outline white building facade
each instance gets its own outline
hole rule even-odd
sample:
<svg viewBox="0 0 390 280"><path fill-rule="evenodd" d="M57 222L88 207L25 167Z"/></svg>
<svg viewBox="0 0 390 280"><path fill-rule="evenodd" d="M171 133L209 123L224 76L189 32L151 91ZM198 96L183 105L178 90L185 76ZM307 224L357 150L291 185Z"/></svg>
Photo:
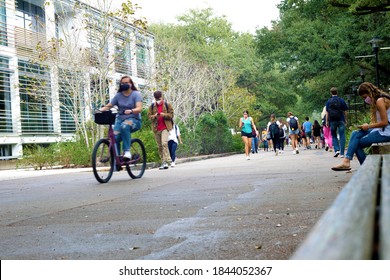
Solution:
<svg viewBox="0 0 390 280"><path fill-rule="evenodd" d="M127 75L131 77L141 91L146 86L153 61L154 39L152 34L136 27L120 17L73 0L0 0L0 160L19 158L23 155L23 146L34 144L44 145L72 138L77 128L77 122L91 119L91 112L107 101L115 94L120 77ZM103 99L95 97L104 94Z"/></svg>

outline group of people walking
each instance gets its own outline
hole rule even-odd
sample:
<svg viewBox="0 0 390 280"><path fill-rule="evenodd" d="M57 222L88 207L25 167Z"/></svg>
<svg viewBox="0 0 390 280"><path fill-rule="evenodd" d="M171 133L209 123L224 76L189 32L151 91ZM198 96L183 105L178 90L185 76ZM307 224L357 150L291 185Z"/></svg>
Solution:
<svg viewBox="0 0 390 280"><path fill-rule="evenodd" d="M334 156L343 158L342 162L331 169L337 171L350 170L350 161L356 156L361 165L365 159L364 148L371 146L373 143L390 142L390 95L371 83L365 82L358 87L358 93L371 108L371 122L358 125L359 130L353 131L345 154L346 140L347 104L338 94L338 90L334 86L330 90L331 96L324 107L322 115L323 117L322 126L326 150L333 146L334 150ZM131 159L130 144L131 134L141 128L142 122L140 114L142 110L142 96L129 76L122 76L117 94L112 98L110 102L101 108L102 111L111 109L114 105L118 107L118 114L114 126L114 131L118 146L118 154L121 147L120 142L122 142L123 158ZM182 143L179 127L173 121L174 110L171 104L164 100L162 92L157 90L154 95L154 100L148 110L148 117L151 121L154 134L162 164L159 169L168 169L170 163L171 168L175 166L177 144ZM307 116L301 127L298 118L292 112L288 112L286 120L277 120L273 113L270 117L266 132L267 137L272 143L276 156L284 147L284 141L288 134L294 155L299 153L299 144L298 140L300 136L306 148L310 147L310 140L313 135L317 149L321 147L321 125L315 120L313 125ZM259 132L252 117L250 117L248 111L244 111L243 116L239 121L239 126L241 130L241 136L244 143L246 159L250 160L250 151L257 151L257 147L252 147L252 141L257 145L253 138L260 138Z"/></svg>
<svg viewBox="0 0 390 280"><path fill-rule="evenodd" d="M264 134L267 139L266 140L271 142L276 156L284 147L284 141L288 136L294 154L299 154L299 140L301 140L305 149L311 149L311 140L314 140L315 147L319 149L323 148L327 151L333 147L334 153L334 157L339 157L343 158L342 162L331 169L336 171L351 170L350 163L355 154L360 164L364 162L365 157L364 148L370 147L373 143L390 142L390 95L369 82L363 82L358 89L358 93L370 107L371 115L371 120L370 124L366 123L356 126L360 129L353 132L351 136L347 151L345 151L346 145L346 128L348 107L343 98L339 97L337 88L333 87L330 90L331 96L324 107L321 116L322 120L321 125L316 119L313 124L309 121L309 117L305 117L305 121L301 126L298 118L292 112L288 112L286 121L277 120L274 114L271 115ZM259 137L259 133L253 120L249 115L248 111L244 111L239 123L242 138L245 145L245 151L246 159L250 159L250 151L257 151L257 146L253 147L251 146L257 142L251 139Z"/></svg>
<svg viewBox="0 0 390 280"><path fill-rule="evenodd" d="M130 147L132 133L138 131L142 125L141 115L143 102L142 94L138 91L130 76L123 76L120 80L119 87L116 95L112 98L110 102L101 108L100 111L109 110L115 106L119 109L114 126L114 130L117 146L118 154L122 153L125 160L131 158ZM173 118L174 111L171 104L164 100L163 95L161 91L155 91L153 95L154 99L148 110L148 117L151 121L152 125L152 129L158 148L160 158L162 162L159 169L163 170L169 168L169 162L171 167L175 167L176 154L176 150L179 143L182 144L181 134L178 125L174 123Z"/></svg>

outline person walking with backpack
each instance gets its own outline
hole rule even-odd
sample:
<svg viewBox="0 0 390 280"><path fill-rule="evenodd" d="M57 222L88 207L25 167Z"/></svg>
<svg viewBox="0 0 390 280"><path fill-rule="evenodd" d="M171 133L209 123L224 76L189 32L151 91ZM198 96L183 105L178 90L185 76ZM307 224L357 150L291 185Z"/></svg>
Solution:
<svg viewBox="0 0 390 280"><path fill-rule="evenodd" d="M276 118L274 114L271 114L270 119L270 120L267 125L267 134L268 132L270 136L273 144L273 149L275 153L276 157L278 155L280 148L279 133L280 123Z"/></svg>
<svg viewBox="0 0 390 280"><path fill-rule="evenodd" d="M346 137L345 133L346 125L346 111L348 110L348 106L344 100L338 96L338 91L336 87L333 87L330 89L331 97L326 104L326 126L330 127L332 138L332 143L334 147L335 152L334 157L338 157L339 155L344 158L344 154L346 142ZM339 135L339 140L337 136L337 135Z"/></svg>
<svg viewBox="0 0 390 280"><path fill-rule="evenodd" d="M279 120L280 124L279 131L279 153L284 153L284 142L286 141L287 131L287 127L285 123L284 119L280 118Z"/></svg>
<svg viewBox="0 0 390 280"><path fill-rule="evenodd" d="M298 143L299 126L299 122L298 118L293 115L292 112L288 112L287 122L289 127L289 134L291 141L292 148L293 150L293 154L299 154Z"/></svg>
<svg viewBox="0 0 390 280"><path fill-rule="evenodd" d="M340 164L330 168L335 171L351 170L350 163L355 153L361 166L365 160L366 155L363 149L369 147L374 143L379 143L390 142L390 95L380 89L372 84L367 82L364 82L359 86L358 91L359 96L364 99L364 102L370 105L371 116L371 120L370 124L365 123L357 127L361 129L353 132L350 139L346 156Z"/></svg>
<svg viewBox="0 0 390 280"><path fill-rule="evenodd" d="M169 131L171 131L173 127L173 109L172 105L164 100L161 91L155 91L154 94L155 101L150 106L148 110L148 117L152 122L152 128L158 148L159 153L162 163L159 169L168 169L168 164L171 160L169 153L168 143Z"/></svg>

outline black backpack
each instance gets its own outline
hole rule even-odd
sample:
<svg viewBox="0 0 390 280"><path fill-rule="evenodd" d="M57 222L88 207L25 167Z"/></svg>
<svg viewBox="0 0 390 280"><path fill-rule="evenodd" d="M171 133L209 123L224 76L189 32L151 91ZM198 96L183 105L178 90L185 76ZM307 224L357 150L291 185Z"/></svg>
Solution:
<svg viewBox="0 0 390 280"><path fill-rule="evenodd" d="M283 128L279 128L279 138L284 138L285 136L284 129Z"/></svg>
<svg viewBox="0 0 390 280"><path fill-rule="evenodd" d="M328 109L328 113L329 121L340 121L342 117L343 111L342 107L341 100L339 97L335 96L330 99Z"/></svg>
<svg viewBox="0 0 390 280"><path fill-rule="evenodd" d="M298 129L298 123L295 117L290 117L289 124L291 130L293 131Z"/></svg>
<svg viewBox="0 0 390 280"><path fill-rule="evenodd" d="M271 133L271 138L278 138L279 136L279 127L276 122L272 123L271 123L269 127L270 135Z"/></svg>

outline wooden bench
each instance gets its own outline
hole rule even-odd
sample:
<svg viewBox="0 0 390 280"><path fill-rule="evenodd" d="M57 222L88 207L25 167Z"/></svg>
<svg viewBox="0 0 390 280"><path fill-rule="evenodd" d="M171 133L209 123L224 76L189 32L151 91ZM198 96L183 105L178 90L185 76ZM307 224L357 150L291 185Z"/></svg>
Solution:
<svg viewBox="0 0 390 280"><path fill-rule="evenodd" d="M342 260L390 259L390 155L369 155L362 166L360 167L341 191L333 203L324 213L307 238L295 252L291 258L296 260L301 259Z"/></svg>
<svg viewBox="0 0 390 280"><path fill-rule="evenodd" d="M390 142L386 142L384 143L376 143L371 145L372 149L372 154L390 154Z"/></svg>

